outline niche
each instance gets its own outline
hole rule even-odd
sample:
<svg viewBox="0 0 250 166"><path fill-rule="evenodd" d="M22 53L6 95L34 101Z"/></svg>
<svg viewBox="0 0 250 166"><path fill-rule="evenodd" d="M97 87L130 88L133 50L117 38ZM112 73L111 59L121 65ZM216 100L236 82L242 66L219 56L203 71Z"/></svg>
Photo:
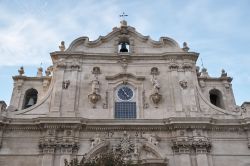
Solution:
<svg viewBox="0 0 250 166"><path fill-rule="evenodd" d="M23 109L29 108L30 107L36 104L37 100L37 97L38 93L36 89L30 88L32 89L28 89L25 93L24 100Z"/></svg>
<svg viewBox="0 0 250 166"><path fill-rule="evenodd" d="M118 51L121 53L125 52L129 52L130 47L129 49L129 43L127 42L121 42L118 47Z"/></svg>
<svg viewBox="0 0 250 166"><path fill-rule="evenodd" d="M210 102L214 105L220 108L224 109L224 106L222 94L219 90L215 89L213 89L209 91Z"/></svg>

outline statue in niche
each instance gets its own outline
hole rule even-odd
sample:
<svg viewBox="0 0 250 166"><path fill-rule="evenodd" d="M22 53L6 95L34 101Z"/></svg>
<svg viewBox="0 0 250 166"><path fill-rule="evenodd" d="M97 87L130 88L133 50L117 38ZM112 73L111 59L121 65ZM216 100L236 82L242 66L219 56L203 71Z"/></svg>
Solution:
<svg viewBox="0 0 250 166"><path fill-rule="evenodd" d="M96 104L101 98L100 93L99 95L100 87L100 83L97 76L96 75L94 81L93 79L91 83L92 83L91 87L92 93L88 95L88 97L90 101L93 105L93 108L96 108Z"/></svg>
<svg viewBox="0 0 250 166"><path fill-rule="evenodd" d="M155 93L159 93L160 85L157 79L155 78L157 77L152 77L151 81L153 85Z"/></svg>
<svg viewBox="0 0 250 166"><path fill-rule="evenodd" d="M158 105L162 98L162 96L159 92L160 88L160 85L157 79L155 79L157 78L153 76L151 80L154 90L154 91L150 96L151 99L155 105Z"/></svg>

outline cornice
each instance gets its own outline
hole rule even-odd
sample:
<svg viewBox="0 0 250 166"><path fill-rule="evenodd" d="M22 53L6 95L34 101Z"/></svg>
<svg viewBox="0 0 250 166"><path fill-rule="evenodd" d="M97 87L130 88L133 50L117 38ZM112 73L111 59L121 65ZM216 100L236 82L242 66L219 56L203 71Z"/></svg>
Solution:
<svg viewBox="0 0 250 166"><path fill-rule="evenodd" d="M18 76L14 76L12 77L14 81L18 80L22 79L20 80L33 81L48 80L51 80L52 77L50 76L34 77L22 76L16 75Z"/></svg>
<svg viewBox="0 0 250 166"><path fill-rule="evenodd" d="M233 78L231 77L204 77L200 76L199 78L198 76L198 80L211 81L223 81L232 82Z"/></svg>
<svg viewBox="0 0 250 166"><path fill-rule="evenodd" d="M130 59L131 60L146 60L150 61L155 60L165 60L169 61L178 60L185 60L183 59L190 60L196 62L198 58L199 54L200 53L192 52L169 52L161 53L155 54L157 53L147 54L139 54L121 55L118 53L98 53L100 54L95 53L77 52L53 52L52 51L51 56L53 63L60 61L61 63L62 59L73 59L75 58L83 60L81 61L88 60L108 60L110 63L110 60L116 61L120 59L122 58L120 57L126 57Z"/></svg>
<svg viewBox="0 0 250 166"><path fill-rule="evenodd" d="M184 117L174 118L160 119L148 120L150 119L141 120L143 119L131 120L126 120L104 119L89 119L70 117L65 118L57 117L42 117L44 118L26 119L16 119L4 118L0 119L0 124L1 128L7 129L18 130L29 130L54 129L67 129L92 130L100 131L119 130L148 130L166 130L164 131L183 129L199 129L228 131L239 130L250 130L250 118L240 119L220 119L206 118L194 117L190 118Z"/></svg>

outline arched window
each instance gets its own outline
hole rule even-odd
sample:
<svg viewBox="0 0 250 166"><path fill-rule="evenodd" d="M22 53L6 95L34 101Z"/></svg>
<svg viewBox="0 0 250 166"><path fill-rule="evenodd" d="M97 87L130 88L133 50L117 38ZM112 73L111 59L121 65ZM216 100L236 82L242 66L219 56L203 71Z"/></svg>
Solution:
<svg viewBox="0 0 250 166"><path fill-rule="evenodd" d="M37 100L37 96L38 94L37 90L32 88L33 89L28 89L25 93L24 100L23 109L25 109L35 104L36 104Z"/></svg>
<svg viewBox="0 0 250 166"><path fill-rule="evenodd" d="M116 91L115 109L115 118L118 119L136 119L136 108L135 95L134 88L129 85L125 84L120 86L119 86Z"/></svg>
<svg viewBox="0 0 250 166"><path fill-rule="evenodd" d="M119 52L129 52L129 43L125 42L122 42L120 43L118 48Z"/></svg>
<svg viewBox="0 0 250 166"><path fill-rule="evenodd" d="M215 89L213 89L209 91L210 102L214 105L220 108L224 109L224 106L222 94L219 90Z"/></svg>

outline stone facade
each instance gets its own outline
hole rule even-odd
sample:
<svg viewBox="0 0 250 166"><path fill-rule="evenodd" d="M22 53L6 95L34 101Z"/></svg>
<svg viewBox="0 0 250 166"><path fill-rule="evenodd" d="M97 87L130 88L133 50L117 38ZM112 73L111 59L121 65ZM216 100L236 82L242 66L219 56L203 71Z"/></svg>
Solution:
<svg viewBox="0 0 250 166"><path fill-rule="evenodd" d="M7 108L4 101L0 101L0 166L7 166L64 166L64 160L85 155L88 159L108 150L122 152L126 158L143 165L182 166L250 166L250 102L245 102L239 107L235 103L231 82L232 78L223 70L221 76L217 78L210 76L205 68L200 69L195 65L199 54L195 52L190 52L187 43L184 42L182 48L171 38L163 37L158 41L153 41L150 37L141 35L134 28L127 25L126 21L122 21L120 27L115 27L112 32L93 41L89 41L88 37L81 37L75 40L66 48L63 41L59 47L60 51L52 52L51 57L53 65L46 70L43 77L43 69L39 67L36 78L25 76L25 69L21 67L17 76L13 76L14 86L10 104Z"/></svg>

